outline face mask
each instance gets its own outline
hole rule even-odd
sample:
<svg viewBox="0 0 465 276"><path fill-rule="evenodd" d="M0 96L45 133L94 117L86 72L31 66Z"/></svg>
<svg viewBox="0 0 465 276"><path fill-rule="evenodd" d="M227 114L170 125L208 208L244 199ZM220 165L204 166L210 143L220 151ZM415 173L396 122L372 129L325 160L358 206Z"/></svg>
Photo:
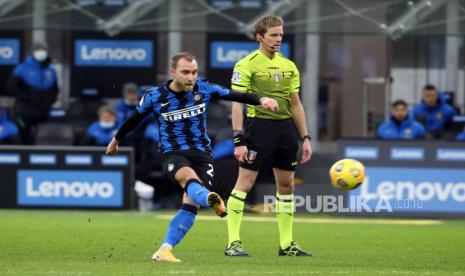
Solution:
<svg viewBox="0 0 465 276"><path fill-rule="evenodd" d="M33 52L33 56L36 61L41 62L45 61L48 56L48 55L47 51L43 50L37 50Z"/></svg>
<svg viewBox="0 0 465 276"><path fill-rule="evenodd" d="M100 121L99 123L101 127L106 129L114 127L115 123L114 122L110 122Z"/></svg>
<svg viewBox="0 0 465 276"><path fill-rule="evenodd" d="M126 105L131 106L135 106L137 104L137 100L134 101L132 100L125 99L124 102Z"/></svg>

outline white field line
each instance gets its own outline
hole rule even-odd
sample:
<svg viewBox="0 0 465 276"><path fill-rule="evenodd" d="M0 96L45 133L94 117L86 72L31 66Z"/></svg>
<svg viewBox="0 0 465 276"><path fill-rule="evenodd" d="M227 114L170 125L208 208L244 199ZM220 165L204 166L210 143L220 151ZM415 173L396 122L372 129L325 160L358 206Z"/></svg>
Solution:
<svg viewBox="0 0 465 276"><path fill-rule="evenodd" d="M294 218L294 222L299 223L322 224L346 224L387 225L439 225L443 224L443 221L437 220L413 219L378 219L374 218L368 219L362 218L364 219L356 218L358 219L332 218ZM255 217L257 216L249 217L245 216L242 221L259 222L276 222L276 217ZM197 215L196 220L213 221L220 221L221 219L215 216ZM156 215L156 218L167 220L171 220L173 216L171 215Z"/></svg>

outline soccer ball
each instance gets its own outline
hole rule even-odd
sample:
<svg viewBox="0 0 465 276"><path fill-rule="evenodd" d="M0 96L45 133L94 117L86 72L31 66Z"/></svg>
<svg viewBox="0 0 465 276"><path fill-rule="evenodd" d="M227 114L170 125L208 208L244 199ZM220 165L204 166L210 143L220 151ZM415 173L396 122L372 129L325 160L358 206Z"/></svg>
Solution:
<svg viewBox="0 0 465 276"><path fill-rule="evenodd" d="M330 177L332 185L337 188L343 190L352 190L356 188L361 185L365 178L365 170L364 165L360 162L356 160L352 159L342 159L333 164L329 172Z"/></svg>

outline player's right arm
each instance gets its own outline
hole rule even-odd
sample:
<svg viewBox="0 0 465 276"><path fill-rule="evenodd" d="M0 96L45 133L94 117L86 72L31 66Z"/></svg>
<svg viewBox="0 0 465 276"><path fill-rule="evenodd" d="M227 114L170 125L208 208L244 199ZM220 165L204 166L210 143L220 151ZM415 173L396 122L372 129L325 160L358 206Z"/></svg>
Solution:
<svg viewBox="0 0 465 276"><path fill-rule="evenodd" d="M146 93L142 98L138 106L131 116L123 123L116 134L110 142L107 147L106 154L109 155L113 155L117 154L118 150L118 145L121 140L129 133L137 127L138 125L153 109L152 99L151 98L150 93Z"/></svg>

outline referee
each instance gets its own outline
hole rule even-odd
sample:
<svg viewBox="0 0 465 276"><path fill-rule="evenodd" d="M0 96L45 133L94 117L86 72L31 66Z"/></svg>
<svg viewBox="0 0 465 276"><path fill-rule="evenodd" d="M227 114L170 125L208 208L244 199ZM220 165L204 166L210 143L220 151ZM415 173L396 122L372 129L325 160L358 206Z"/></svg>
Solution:
<svg viewBox="0 0 465 276"><path fill-rule="evenodd" d="M304 110L298 95L300 86L299 71L293 62L279 53L283 36L283 19L278 16L266 16L259 19L255 24L253 31L254 36L260 48L236 63L231 80L233 90L249 93L255 93L276 99L279 105L279 111L274 113L258 106L247 105L247 117L245 130L243 124L243 103L233 103L232 110L232 121L235 149L234 154L240 165L238 179L227 203L229 241L225 251L225 256L249 256L242 246L239 233L243 212L245 198L254 185L259 170L265 159L271 158L273 170L277 186L276 203L276 213L278 221L280 242L278 256L312 256L304 251L293 240L292 232L294 205L293 201L294 179L294 174L297 163L298 142L302 141L302 153L301 164L308 162L312 156L311 139L307 129Z"/></svg>

